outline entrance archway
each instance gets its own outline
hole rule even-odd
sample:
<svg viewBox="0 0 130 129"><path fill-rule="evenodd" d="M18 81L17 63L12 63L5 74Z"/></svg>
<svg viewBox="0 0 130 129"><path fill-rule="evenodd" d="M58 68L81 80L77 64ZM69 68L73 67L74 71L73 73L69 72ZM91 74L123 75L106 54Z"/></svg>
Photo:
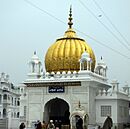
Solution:
<svg viewBox="0 0 130 129"><path fill-rule="evenodd" d="M49 120L53 120L54 122L54 124L57 120L59 124L62 125L68 125L70 124L69 115L70 117L69 107L68 103L62 99L58 98L53 98L55 99L52 99L45 104L44 111L44 115L43 119L47 122L49 122Z"/></svg>
<svg viewBox="0 0 130 129"><path fill-rule="evenodd" d="M83 110L79 108L79 109L76 110L72 112L71 116L70 117L71 123L70 121L71 125L71 129L75 129L79 127L76 126L79 125L80 129L82 124L83 128L83 129L87 129L88 127L88 122L89 118L87 113Z"/></svg>

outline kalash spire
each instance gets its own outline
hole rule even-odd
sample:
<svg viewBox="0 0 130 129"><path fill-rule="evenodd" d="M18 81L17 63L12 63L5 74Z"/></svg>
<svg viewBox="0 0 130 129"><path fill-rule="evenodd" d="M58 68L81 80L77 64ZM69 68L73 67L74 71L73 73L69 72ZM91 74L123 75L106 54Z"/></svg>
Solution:
<svg viewBox="0 0 130 129"><path fill-rule="evenodd" d="M67 31L65 32L64 37L75 37L76 39L77 35L76 37L76 32L74 31L72 27L73 24L72 19L73 21L72 15L72 6L70 6L69 15L68 21L69 19L68 24L69 27Z"/></svg>
<svg viewBox="0 0 130 129"><path fill-rule="evenodd" d="M73 24L72 19L73 21L72 14L72 6L70 6L70 8L69 19L68 17L69 21L68 24L70 29L71 29Z"/></svg>
<svg viewBox="0 0 130 129"><path fill-rule="evenodd" d="M76 33L72 27L73 24L72 19L73 21L72 14L72 7L70 7L69 14L68 22L68 26L69 26L67 30L62 38L58 38L55 43L52 44L49 48L46 54L45 59L45 67L47 72L61 72L65 71L66 72L71 71L71 72L75 71L79 71L80 69L80 63L79 61L81 57L82 53L84 53L86 51L92 60L91 71L94 72L95 65L95 61L96 62L94 53L91 47L86 43L84 39L80 38L76 35Z"/></svg>

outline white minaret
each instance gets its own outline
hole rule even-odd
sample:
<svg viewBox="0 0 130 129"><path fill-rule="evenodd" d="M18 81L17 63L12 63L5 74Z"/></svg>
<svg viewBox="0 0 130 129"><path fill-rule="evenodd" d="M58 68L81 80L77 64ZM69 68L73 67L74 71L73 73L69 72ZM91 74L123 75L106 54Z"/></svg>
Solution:
<svg viewBox="0 0 130 129"><path fill-rule="evenodd" d="M113 80L111 84L112 84L112 92L119 92L119 84L117 80L115 80L117 79Z"/></svg>
<svg viewBox="0 0 130 129"><path fill-rule="evenodd" d="M36 54L36 53L35 51L30 61L29 62L30 72L28 73L28 77L32 79L39 78L41 77L41 68L42 64L40 60Z"/></svg>
<svg viewBox="0 0 130 129"><path fill-rule="evenodd" d="M123 88L124 92L128 94L129 97L130 95L130 87L129 87L127 82L125 82L125 86Z"/></svg>
<svg viewBox="0 0 130 129"><path fill-rule="evenodd" d="M81 55L81 59L79 60L80 62L80 71L84 70L91 71L91 65L92 61L88 53L86 51L82 53L84 54Z"/></svg>
<svg viewBox="0 0 130 129"><path fill-rule="evenodd" d="M107 66L105 62L103 60L101 55L101 58L99 62L98 61L97 65L95 69L95 73L96 73L102 76L106 77L107 70Z"/></svg>

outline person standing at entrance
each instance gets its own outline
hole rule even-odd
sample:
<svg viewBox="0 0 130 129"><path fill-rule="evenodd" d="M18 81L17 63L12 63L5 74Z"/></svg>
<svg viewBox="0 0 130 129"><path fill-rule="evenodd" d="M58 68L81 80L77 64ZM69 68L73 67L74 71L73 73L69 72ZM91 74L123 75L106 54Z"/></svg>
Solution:
<svg viewBox="0 0 130 129"><path fill-rule="evenodd" d="M42 129L42 125L40 121L39 122L37 125L36 129Z"/></svg>
<svg viewBox="0 0 130 129"><path fill-rule="evenodd" d="M19 129L25 129L25 124L23 123L21 123L19 127Z"/></svg>
<svg viewBox="0 0 130 129"><path fill-rule="evenodd" d="M51 119L48 125L47 129L55 129L55 127L53 123L53 119L52 121Z"/></svg>
<svg viewBox="0 0 130 129"><path fill-rule="evenodd" d="M42 129L46 129L47 127L47 125L45 121L43 121L42 125Z"/></svg>
<svg viewBox="0 0 130 129"><path fill-rule="evenodd" d="M76 125L76 129L83 129L83 122L82 118L78 116L77 119Z"/></svg>
<svg viewBox="0 0 130 129"><path fill-rule="evenodd" d="M103 128L101 129L111 129L113 125L113 122L111 117L109 116L111 115L107 115L107 117L103 125Z"/></svg>
<svg viewBox="0 0 130 129"><path fill-rule="evenodd" d="M55 129L59 129L59 124L58 120L55 120L55 124L53 125L55 125Z"/></svg>

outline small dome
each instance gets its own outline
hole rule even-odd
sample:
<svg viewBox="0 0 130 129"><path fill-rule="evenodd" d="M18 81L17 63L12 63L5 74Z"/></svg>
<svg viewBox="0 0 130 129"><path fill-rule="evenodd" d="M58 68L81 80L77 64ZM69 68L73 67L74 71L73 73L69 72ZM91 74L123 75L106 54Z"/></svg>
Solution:
<svg viewBox="0 0 130 129"><path fill-rule="evenodd" d="M47 77L49 74L49 72L46 72Z"/></svg>
<svg viewBox="0 0 130 129"><path fill-rule="evenodd" d="M74 71L73 74L76 74L78 72Z"/></svg>
<svg viewBox="0 0 130 129"><path fill-rule="evenodd" d="M101 58L99 62L97 63L97 67L100 67L98 66L105 68L103 69L107 69L107 65L106 64L103 60L102 55Z"/></svg>
<svg viewBox="0 0 130 129"><path fill-rule="evenodd" d="M37 63L35 64L41 63L40 59L39 58L36 54L36 52L34 52L33 57L32 55L30 63Z"/></svg>
<svg viewBox="0 0 130 129"><path fill-rule="evenodd" d="M71 71L68 71L67 74L71 74Z"/></svg>
<svg viewBox="0 0 130 129"><path fill-rule="evenodd" d="M92 61L88 53L85 51L81 56L81 60L80 58L81 61L86 60L91 62Z"/></svg>
<svg viewBox="0 0 130 129"><path fill-rule="evenodd" d="M60 72L58 70L56 74L60 75Z"/></svg>
<svg viewBox="0 0 130 129"><path fill-rule="evenodd" d="M88 58L89 56L89 55L86 51L84 52L83 53L81 57L82 58Z"/></svg>
<svg viewBox="0 0 130 129"><path fill-rule="evenodd" d="M61 73L64 75L67 73L64 71Z"/></svg>
<svg viewBox="0 0 130 129"><path fill-rule="evenodd" d="M56 73L52 72L50 73L53 75Z"/></svg>

